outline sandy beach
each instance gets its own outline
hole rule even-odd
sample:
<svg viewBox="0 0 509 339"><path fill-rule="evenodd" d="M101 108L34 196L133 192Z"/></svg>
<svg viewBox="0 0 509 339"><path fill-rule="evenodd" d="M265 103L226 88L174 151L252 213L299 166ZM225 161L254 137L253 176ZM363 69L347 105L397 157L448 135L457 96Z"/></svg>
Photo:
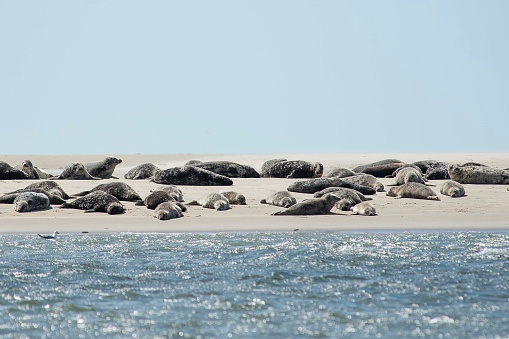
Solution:
<svg viewBox="0 0 509 339"><path fill-rule="evenodd" d="M414 199L397 199L386 196L385 192L378 192L372 196L378 215L373 217L357 216L334 208L331 215L315 216L271 216L283 208L260 204L260 200L277 191L284 190L297 179L257 178L253 179L233 178L234 186L179 186L184 195L185 203L199 198L212 191L233 190L246 196L247 206L233 205L228 211L218 211L190 205L183 218L161 221L153 217L153 211L143 206L135 206L133 202L123 202L127 212L120 215L109 215L105 213L88 213L80 210L62 209L54 205L48 210L23 213L15 212L11 204L0 204L0 233L49 233L57 229L60 233L133 232L182 232L306 231L334 232L339 231L437 231L470 230L509 230L509 192L506 185L464 185L467 196L460 198L451 198L440 194L440 187L445 180L431 180L432 188L440 197L440 202ZM209 161L224 160L251 166L259 172L264 161L276 158L321 162L325 167L342 167L351 169L357 166L389 158L395 158L407 163L430 159L452 163L478 162L496 168L509 168L509 153L459 154L268 154L262 155L220 154L114 155L124 161L116 167L114 175L120 179L90 180L58 180L59 185L70 195L92 188L101 183L120 180L128 184L143 198L159 185L148 180L125 180L124 176L130 169L143 163L150 162L162 169L180 166L191 160ZM2 155L0 159L14 166L29 158L35 166L55 175L60 174L65 166L74 162L91 162L103 160L107 155ZM25 187L36 180L1 180L0 194ZM309 194L294 193L299 202L313 196ZM384 185L392 183L393 178L379 178Z"/></svg>

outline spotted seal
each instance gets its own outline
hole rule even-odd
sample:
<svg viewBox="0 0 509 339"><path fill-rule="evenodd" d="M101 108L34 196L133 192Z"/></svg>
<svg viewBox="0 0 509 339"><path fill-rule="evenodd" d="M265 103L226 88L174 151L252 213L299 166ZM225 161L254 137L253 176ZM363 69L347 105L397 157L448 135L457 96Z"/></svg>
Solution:
<svg viewBox="0 0 509 339"><path fill-rule="evenodd" d="M423 184L415 182L409 182L402 185L393 187L385 195L398 198L408 198L419 199L436 200L440 200L434 191L429 187Z"/></svg>
<svg viewBox="0 0 509 339"><path fill-rule="evenodd" d="M142 200L141 196L131 187L125 183L121 182L109 182L111 183L100 184L96 186L90 190L81 192L73 195L76 196L84 196L92 192L98 191L102 191L110 194L122 201L137 201Z"/></svg>
<svg viewBox="0 0 509 339"><path fill-rule="evenodd" d="M289 191L279 191L269 195L267 198L261 200L260 203L263 204L268 204L281 207L287 208L297 203L296 199L291 194Z"/></svg>
<svg viewBox="0 0 509 339"><path fill-rule="evenodd" d="M87 170L91 176L96 177L103 179L107 179L111 178L118 179L112 175L114 171L116 166L122 162L122 160L113 156L108 156L103 160L96 162L85 163L84 165Z"/></svg>
<svg viewBox="0 0 509 339"><path fill-rule="evenodd" d="M287 190L291 192L305 193L309 193L313 194L319 191L329 187L342 187L354 189L366 195L372 195L376 193L375 189L371 187L345 181L341 178L334 177L332 178L316 178L304 180L299 180L288 186Z"/></svg>
<svg viewBox="0 0 509 339"><path fill-rule="evenodd" d="M83 164L78 162L73 163L73 164L66 166L61 174L57 176L52 177L49 179L58 180L64 179L67 180L98 180L102 179L98 177L93 177L87 170Z"/></svg>
<svg viewBox="0 0 509 339"><path fill-rule="evenodd" d="M272 159L268 165L267 162L262 165L263 173L262 177L285 178L312 178L321 177L323 172L323 165L319 162L313 163L305 161L299 160L286 160L278 161L278 159Z"/></svg>
<svg viewBox="0 0 509 339"><path fill-rule="evenodd" d="M449 175L452 180L462 184L509 184L509 171L507 171L486 166L460 166L456 164L450 164L448 168Z"/></svg>
<svg viewBox="0 0 509 339"><path fill-rule="evenodd" d="M455 181L450 180L445 182L444 182L441 187L440 192L441 194L452 197L461 197L465 195L465 190L463 186L459 183Z"/></svg>
<svg viewBox="0 0 509 339"><path fill-rule="evenodd" d="M78 198L73 201L69 203L67 202L61 205L61 208L68 208L79 209L87 211L101 212L105 212L109 214L121 214L125 212L125 208L116 197L103 191L98 190L90 193L82 197Z"/></svg>
<svg viewBox="0 0 509 339"><path fill-rule="evenodd" d="M319 198L314 198L308 199L291 206L284 210L277 212L271 215L319 215L330 214L331 210L334 206L341 198L333 194L327 194Z"/></svg>
<svg viewBox="0 0 509 339"><path fill-rule="evenodd" d="M211 193L200 199L191 201L188 205L200 205L205 208L215 209L219 211L226 210L230 209L230 205L229 201L225 196L220 193L215 192Z"/></svg>
<svg viewBox="0 0 509 339"><path fill-rule="evenodd" d="M0 203L9 204L13 203L14 201L20 194L28 192L43 194L49 199L51 205L60 205L66 201L59 195L56 195L45 190L38 188L31 188L29 189L24 189L18 190L15 192L8 193L1 196L0 197Z"/></svg>
<svg viewBox="0 0 509 339"><path fill-rule="evenodd" d="M220 193L226 197L231 205L246 205L246 197L242 194L238 193L234 191L221 191Z"/></svg>
<svg viewBox="0 0 509 339"><path fill-rule="evenodd" d="M177 186L173 185L166 185L168 186L159 187L151 191L152 192L159 191L163 191L168 193L173 197L175 201L182 202L184 201L182 191Z"/></svg>
<svg viewBox="0 0 509 339"><path fill-rule="evenodd" d="M351 207L352 214L358 215L369 216L376 216L377 214L375 207L369 202L361 202L361 203L354 205L356 206Z"/></svg>
<svg viewBox="0 0 509 339"><path fill-rule="evenodd" d="M372 187L376 192L381 192L385 191L385 188L382 182L381 182L374 176L370 174L360 173L355 175L346 177L342 177L341 179L346 182L359 185L364 186Z"/></svg>
<svg viewBox="0 0 509 339"><path fill-rule="evenodd" d="M7 180L26 179L30 179L26 174L26 173L21 170L11 166L7 163L2 161L0 161L0 180Z"/></svg>
<svg viewBox="0 0 509 339"><path fill-rule="evenodd" d="M182 167L176 167L158 171L154 175L150 180L156 183L161 184L187 185L196 186L229 186L233 185L233 181L229 178L201 168L193 166L184 166Z"/></svg>
<svg viewBox="0 0 509 339"><path fill-rule="evenodd" d="M397 159L386 159L380 161L364 165L358 166L353 169L353 172L358 173L364 173L374 175L375 177L382 178L391 175L396 169L407 164Z"/></svg>
<svg viewBox="0 0 509 339"><path fill-rule="evenodd" d="M124 176L125 179L136 180L147 179L151 177L155 174L156 171L160 170L158 167L151 163L144 163L133 168L127 172Z"/></svg>
<svg viewBox="0 0 509 339"><path fill-rule="evenodd" d="M71 198L62 188L57 182L50 180L43 180L45 181L40 181L29 185L22 189L17 190L7 193L8 194L14 193L18 193L35 189L40 189L45 191L52 195L57 196L64 200Z"/></svg>
<svg viewBox="0 0 509 339"><path fill-rule="evenodd" d="M28 212L32 211L45 209L49 208L50 202L46 194L41 193L31 192L22 192L14 199L13 203L13 207L16 212Z"/></svg>
<svg viewBox="0 0 509 339"><path fill-rule="evenodd" d="M160 204L164 202L173 202L180 207L182 212L186 212L187 208L180 202L175 200L175 198L169 193L165 191L156 191L152 192L142 200L136 202L135 205L138 206L145 206L149 209L154 209Z"/></svg>
<svg viewBox="0 0 509 339"><path fill-rule="evenodd" d="M185 164L185 166L193 166L207 170L215 173L221 175L232 178L259 178L260 174L251 166L239 164L234 162L226 161L221 161L199 162L194 160Z"/></svg>
<svg viewBox="0 0 509 339"><path fill-rule="evenodd" d="M155 208L154 213L154 217L160 220L166 220L183 217L184 216L182 212L181 205L178 205L174 202L169 201L167 202L163 202L161 203Z"/></svg>

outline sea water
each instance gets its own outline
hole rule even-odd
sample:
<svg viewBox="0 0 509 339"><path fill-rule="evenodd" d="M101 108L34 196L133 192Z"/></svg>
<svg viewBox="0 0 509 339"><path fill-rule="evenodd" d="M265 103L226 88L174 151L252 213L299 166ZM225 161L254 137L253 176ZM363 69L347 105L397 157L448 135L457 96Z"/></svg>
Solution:
<svg viewBox="0 0 509 339"><path fill-rule="evenodd" d="M264 233L140 234L63 234L56 241L40 239L35 235L0 235L0 338L88 338L92 337L145 338L187 337L192 338L280 338L321 337L408 338L415 337L448 338L509 337L509 232L347 233Z"/></svg>

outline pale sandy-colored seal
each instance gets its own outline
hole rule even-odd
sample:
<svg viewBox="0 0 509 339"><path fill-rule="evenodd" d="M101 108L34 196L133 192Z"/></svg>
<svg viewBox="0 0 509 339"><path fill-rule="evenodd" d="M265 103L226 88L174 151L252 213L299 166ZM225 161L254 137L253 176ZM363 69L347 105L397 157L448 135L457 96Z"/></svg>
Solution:
<svg viewBox="0 0 509 339"><path fill-rule="evenodd" d="M401 167L394 172L395 180L393 184L387 186L398 186L410 182L415 182L425 184L426 181L423 176L419 168L409 167L411 166L404 166L406 167Z"/></svg>
<svg viewBox="0 0 509 339"><path fill-rule="evenodd" d="M346 182L359 185L364 186L372 187L376 192L381 192L385 191L385 188L382 182L381 182L374 176L370 174L360 173L355 175L346 177L342 177L341 179Z"/></svg>
<svg viewBox="0 0 509 339"><path fill-rule="evenodd" d="M326 177L327 178L332 177L336 177L343 178L353 176L357 174L351 170L346 168L336 167L325 168L322 177Z"/></svg>
<svg viewBox="0 0 509 339"><path fill-rule="evenodd" d="M184 165L187 166L193 166L208 170L217 174L232 178L259 178L260 174L251 166L239 164L234 162L226 161L221 161L199 162L195 160L189 162Z"/></svg>
<svg viewBox="0 0 509 339"><path fill-rule="evenodd" d="M50 202L46 194L41 193L31 192L22 192L14 199L13 203L13 207L15 211L20 212L27 212L46 209L50 207Z"/></svg>
<svg viewBox="0 0 509 339"><path fill-rule="evenodd" d="M136 202L135 205L138 206L145 206L149 209L154 209L160 204L164 202L173 202L180 207L182 212L186 212L187 208L181 202L176 200L171 194L165 191L153 191L147 196L142 200Z"/></svg>
<svg viewBox="0 0 509 339"><path fill-rule="evenodd" d="M158 167L151 163L144 163L133 168L127 172L124 176L125 179L136 180L147 179L151 177L155 174L156 171L160 170Z"/></svg>
<svg viewBox="0 0 509 339"><path fill-rule="evenodd" d="M415 182L409 182L402 185L391 188L385 195L398 198L410 198L419 199L436 200L440 200L434 191L429 187L423 184Z"/></svg>
<svg viewBox="0 0 509 339"><path fill-rule="evenodd" d="M368 202L361 202L361 203L354 205L356 206L351 207L352 214L360 215L365 216L376 216L377 214L376 210L372 203Z"/></svg>
<svg viewBox="0 0 509 339"><path fill-rule="evenodd" d="M110 194L106 193L102 191L95 191L68 203L61 204L61 208L70 208L79 209L87 211L101 212L105 212L109 214L121 214L125 212L125 208L124 207L117 198Z"/></svg>
<svg viewBox="0 0 509 339"><path fill-rule="evenodd" d="M98 177L93 177L87 170L83 164L78 162L73 163L73 164L66 166L61 174L56 176L49 179L58 180L62 179L71 180L98 180L102 179Z"/></svg>
<svg viewBox="0 0 509 339"><path fill-rule="evenodd" d="M233 181L229 178L207 170L193 166L184 166L182 167L176 167L158 171L154 175L150 180L156 183L161 184L187 185L196 186L229 186L233 185Z"/></svg>
<svg viewBox="0 0 509 339"><path fill-rule="evenodd" d="M375 177L382 178L391 175L396 169L405 165L407 165L399 160L395 159L387 159L364 165L358 166L353 169L353 172L360 173L364 173L374 175Z"/></svg>
<svg viewBox="0 0 509 339"><path fill-rule="evenodd" d="M314 198L308 199L291 206L284 210L277 212L271 215L319 215L330 214L331 210L334 206L341 198L333 194L328 194L318 198Z"/></svg>
<svg viewBox="0 0 509 339"><path fill-rule="evenodd" d="M131 187L125 183L121 182L109 182L111 183L100 184L96 186L90 190L81 192L73 195L76 196L84 196L92 192L98 191L102 191L110 194L122 201L137 201L142 200L141 196Z"/></svg>
<svg viewBox="0 0 509 339"><path fill-rule="evenodd" d="M264 163L262 166L262 177L285 178L312 178L321 177L323 172L323 164L317 162L313 163L305 161L299 160L293 160L291 161L287 160L273 159L268 161L270 164Z"/></svg>
<svg viewBox="0 0 509 339"><path fill-rule="evenodd" d="M230 209L230 205L229 201L225 196L218 192L214 192L207 195L198 200L191 201L188 205L200 205L205 208L215 209L219 211L226 210Z"/></svg>
<svg viewBox="0 0 509 339"><path fill-rule="evenodd" d="M509 171L494 168L486 166L460 166L456 164L449 164L448 170L451 180L455 181L462 184L509 184Z"/></svg>
<svg viewBox="0 0 509 339"><path fill-rule="evenodd" d="M113 156L107 156L104 160L96 162L87 163L83 164L92 177L97 177L103 179L107 179L112 178L119 179L112 175L114 171L116 166L122 162L122 160Z"/></svg>
<svg viewBox="0 0 509 339"><path fill-rule="evenodd" d="M459 183L455 181L450 180L445 182L444 182L440 190L440 193L451 197L461 197L465 195L465 190L463 186Z"/></svg>
<svg viewBox="0 0 509 339"><path fill-rule="evenodd" d="M39 181L31 184L22 189L21 189L7 193L7 194L14 193L18 193L35 189L40 189L45 191L52 195L57 196L64 200L71 198L62 188L57 182L50 180L42 180L44 181Z"/></svg>
<svg viewBox="0 0 509 339"><path fill-rule="evenodd" d="M27 179L31 179L21 170L11 166L7 163L2 161L0 161L0 180L6 180Z"/></svg>
<svg viewBox="0 0 509 339"><path fill-rule="evenodd" d="M231 206L232 205L247 205L246 198L244 195L234 191L221 191L220 193L226 197L229 201Z"/></svg>
<svg viewBox="0 0 509 339"><path fill-rule="evenodd" d="M304 180L299 180L288 186L287 190L291 192L305 193L309 193L313 194L326 188L331 187L342 187L354 189L366 195L372 195L376 193L375 189L371 187L357 184L346 181L342 178L332 177L334 178L316 178Z"/></svg>
<svg viewBox="0 0 509 339"><path fill-rule="evenodd" d="M266 199L263 199L259 202L262 204L268 204L281 207L287 208L297 203L295 197L293 197L289 191L279 191L269 195Z"/></svg>
<svg viewBox="0 0 509 339"><path fill-rule="evenodd" d="M168 186L159 187L153 190L152 191L152 192L159 191L164 191L168 193L173 197L175 201L182 202L184 201L183 196L181 189L174 185L166 185Z"/></svg>
<svg viewBox="0 0 509 339"><path fill-rule="evenodd" d="M163 202L161 203L155 208L154 213L154 217L160 220L166 220L183 217L184 216L182 212L181 205L177 205L177 203L169 201L167 202Z"/></svg>
<svg viewBox="0 0 509 339"><path fill-rule="evenodd" d="M14 201L20 194L28 192L38 193L46 195L52 205L60 205L66 201L59 196L61 195L56 195L45 190L38 188L31 188L29 189L24 189L18 190L15 192L5 194L1 196L0 197L0 203L9 204L13 203Z"/></svg>

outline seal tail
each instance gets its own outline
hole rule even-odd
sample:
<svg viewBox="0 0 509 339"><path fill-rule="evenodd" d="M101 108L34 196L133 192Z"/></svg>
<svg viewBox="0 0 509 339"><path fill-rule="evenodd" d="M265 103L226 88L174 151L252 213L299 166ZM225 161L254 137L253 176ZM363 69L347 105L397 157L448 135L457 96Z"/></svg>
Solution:
<svg viewBox="0 0 509 339"><path fill-rule="evenodd" d="M267 203L266 199L263 199L259 202L262 204L267 204ZM509 188L508 189L509 191Z"/></svg>

